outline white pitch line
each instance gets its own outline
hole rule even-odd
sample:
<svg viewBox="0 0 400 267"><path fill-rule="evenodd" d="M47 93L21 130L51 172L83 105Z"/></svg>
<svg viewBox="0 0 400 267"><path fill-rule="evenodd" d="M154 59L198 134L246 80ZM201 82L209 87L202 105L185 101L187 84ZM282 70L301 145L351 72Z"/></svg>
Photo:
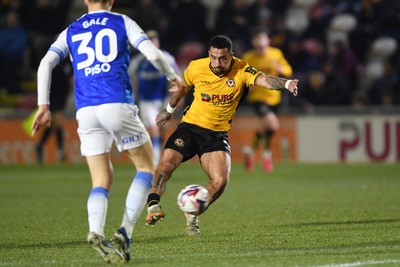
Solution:
<svg viewBox="0 0 400 267"><path fill-rule="evenodd" d="M395 263L400 263L400 259L390 259L386 260L373 260L361 262L346 263L336 264L320 265L314 266L310 266L313 267L353 267L357 266L374 265L388 264Z"/></svg>

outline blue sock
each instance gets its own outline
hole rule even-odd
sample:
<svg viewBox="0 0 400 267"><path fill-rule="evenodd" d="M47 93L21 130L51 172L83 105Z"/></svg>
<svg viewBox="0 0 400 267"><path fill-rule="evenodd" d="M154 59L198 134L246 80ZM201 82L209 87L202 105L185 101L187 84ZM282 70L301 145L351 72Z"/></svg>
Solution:
<svg viewBox="0 0 400 267"><path fill-rule="evenodd" d="M122 222L121 227L124 227L126 231L129 238L132 236L133 229L139 218L142 212L146 202L149 191L152 185L153 175L152 173L144 172L137 172L131 184L126 200L126 207Z"/></svg>
<svg viewBox="0 0 400 267"><path fill-rule="evenodd" d="M108 190L104 188L100 187L92 188L92 189L89 195L87 203L88 218L89 228L89 232L95 232L103 236L104 236L104 228L106 219L108 204Z"/></svg>

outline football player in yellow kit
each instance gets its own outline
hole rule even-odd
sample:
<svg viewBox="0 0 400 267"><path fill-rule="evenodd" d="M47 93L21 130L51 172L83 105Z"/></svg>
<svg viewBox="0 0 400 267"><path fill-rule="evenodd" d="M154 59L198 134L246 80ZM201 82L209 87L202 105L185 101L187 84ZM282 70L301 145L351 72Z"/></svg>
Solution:
<svg viewBox="0 0 400 267"><path fill-rule="evenodd" d="M281 102L281 92L276 90L265 90L265 88L260 86L251 86L247 99L253 108L259 119L259 128L252 139L250 146L246 146L243 150L246 170L251 173L254 169L255 159L254 153L262 144L262 166L265 172L270 172L273 170L271 146L272 137L279 127L279 121L276 113ZM242 58L251 65L259 70L272 75L288 78L293 74L292 68L287 61L279 48L271 47L269 36L265 29L261 28L255 28L251 35L251 41L253 49L245 53Z"/></svg>
<svg viewBox="0 0 400 267"><path fill-rule="evenodd" d="M198 154L202 167L209 179L205 186L209 194L205 209L201 210L196 214L185 214L187 222L186 231L188 235L199 235L198 217L211 204L221 196L228 182L231 168L230 148L227 132L231 127L233 116L240 101L245 95L246 88L256 85L275 90L288 90L296 96L298 80L289 80L269 75L257 70L239 58L234 57L232 41L226 36L218 35L211 39L208 46L208 57L191 61L184 73L184 80L186 85L175 89L166 108L157 115L156 122L161 126L170 120L176 106L188 91L190 87L194 87L194 101L186 107L181 121L177 128L167 140L161 159L156 169L152 187L147 200L148 212L146 219L148 225L152 225L163 219L165 215L160 206L160 199L166 188L166 183L178 166Z"/></svg>

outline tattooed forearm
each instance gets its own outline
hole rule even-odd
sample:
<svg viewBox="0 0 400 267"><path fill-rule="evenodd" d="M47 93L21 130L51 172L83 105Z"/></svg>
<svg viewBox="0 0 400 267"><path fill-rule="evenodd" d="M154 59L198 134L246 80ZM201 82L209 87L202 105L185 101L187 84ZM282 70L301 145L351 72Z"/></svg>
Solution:
<svg viewBox="0 0 400 267"><path fill-rule="evenodd" d="M285 89L285 82L288 80L286 79L274 76L266 75L264 75L265 83L267 84L264 86L270 89L278 90L281 89Z"/></svg>

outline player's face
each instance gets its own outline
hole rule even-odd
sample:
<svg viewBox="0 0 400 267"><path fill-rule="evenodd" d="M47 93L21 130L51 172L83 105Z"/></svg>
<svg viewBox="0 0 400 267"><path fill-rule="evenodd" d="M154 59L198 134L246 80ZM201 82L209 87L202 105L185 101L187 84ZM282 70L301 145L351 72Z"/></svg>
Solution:
<svg viewBox="0 0 400 267"><path fill-rule="evenodd" d="M227 48L222 49L218 49L213 47L211 47L208 52L209 52L209 55L211 67L216 74L221 75L226 73L229 69L233 56L233 52L229 52Z"/></svg>
<svg viewBox="0 0 400 267"><path fill-rule="evenodd" d="M252 43L255 49L257 50L261 50L261 51L265 48L266 48L270 45L270 41L268 35L265 33L260 33L252 38Z"/></svg>

